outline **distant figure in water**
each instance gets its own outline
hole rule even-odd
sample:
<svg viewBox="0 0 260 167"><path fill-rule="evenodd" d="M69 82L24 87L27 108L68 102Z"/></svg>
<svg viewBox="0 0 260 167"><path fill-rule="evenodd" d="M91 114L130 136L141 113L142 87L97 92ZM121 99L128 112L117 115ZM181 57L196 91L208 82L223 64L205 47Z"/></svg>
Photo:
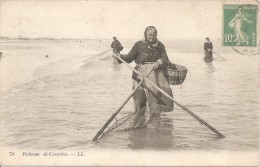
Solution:
<svg viewBox="0 0 260 167"><path fill-rule="evenodd" d="M3 57L2 52L0 52L0 59Z"/></svg>
<svg viewBox="0 0 260 167"><path fill-rule="evenodd" d="M213 47L213 45L210 41L210 38L206 37L206 42L204 44L204 54L205 52L204 59L206 61L210 61L208 60L212 61L213 59L212 51Z"/></svg>
<svg viewBox="0 0 260 167"><path fill-rule="evenodd" d="M47 58L48 58L48 55L44 56Z"/></svg>
<svg viewBox="0 0 260 167"><path fill-rule="evenodd" d="M111 45L111 47L113 48L113 52L114 54L121 53L119 52L123 50L123 46L121 44L114 35L113 40L114 40Z"/></svg>

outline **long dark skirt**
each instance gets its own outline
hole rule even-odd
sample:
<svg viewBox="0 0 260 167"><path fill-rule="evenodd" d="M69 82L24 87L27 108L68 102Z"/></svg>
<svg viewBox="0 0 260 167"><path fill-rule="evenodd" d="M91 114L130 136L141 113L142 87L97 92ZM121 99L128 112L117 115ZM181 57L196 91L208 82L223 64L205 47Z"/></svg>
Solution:
<svg viewBox="0 0 260 167"><path fill-rule="evenodd" d="M205 51L204 54L204 61L207 62L211 62L213 60L213 56L211 51Z"/></svg>

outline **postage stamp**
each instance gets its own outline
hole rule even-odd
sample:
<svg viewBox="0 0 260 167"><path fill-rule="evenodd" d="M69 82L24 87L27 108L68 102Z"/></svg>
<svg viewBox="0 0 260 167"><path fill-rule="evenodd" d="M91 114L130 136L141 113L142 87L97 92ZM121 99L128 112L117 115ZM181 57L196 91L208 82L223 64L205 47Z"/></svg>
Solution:
<svg viewBox="0 0 260 167"><path fill-rule="evenodd" d="M245 4L241 5L235 4L226 4L224 5L224 9L223 34L223 45L226 46L248 46L255 47L257 44L257 12L258 10L257 5L253 5Z"/></svg>

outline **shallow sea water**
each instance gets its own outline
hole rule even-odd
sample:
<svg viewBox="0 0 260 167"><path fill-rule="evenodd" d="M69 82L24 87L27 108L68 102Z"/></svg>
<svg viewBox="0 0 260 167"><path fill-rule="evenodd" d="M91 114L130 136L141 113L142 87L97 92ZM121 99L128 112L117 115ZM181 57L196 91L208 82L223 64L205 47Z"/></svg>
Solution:
<svg viewBox="0 0 260 167"><path fill-rule="evenodd" d="M14 147L20 149L46 149L69 150L106 149L135 150L165 150L169 151L188 150L204 150L208 151L225 150L245 150L254 151L259 149L260 71L259 56L251 56L241 55L235 52L225 52L220 49L215 51L225 57L226 61L215 55L213 63L206 63L202 60L203 52L179 51L166 45L167 52L171 61L186 66L188 70L187 78L181 86L171 86L176 100L188 108L226 136L225 138L219 138L215 134L176 105L174 111L170 113L164 113L146 128L137 129L131 131L113 132L106 135L96 142L88 143L108 119L122 103L132 90L132 73L125 65L117 63L111 56L111 51L89 61L82 62L87 59L109 49L109 42L104 43L100 40L86 40L82 41L18 41L1 42L0 49L5 55L0 61L1 83L0 101L1 131L1 147ZM132 98L122 110L116 118L120 118L134 111ZM123 52L127 53L134 42L129 42L125 48Z"/></svg>

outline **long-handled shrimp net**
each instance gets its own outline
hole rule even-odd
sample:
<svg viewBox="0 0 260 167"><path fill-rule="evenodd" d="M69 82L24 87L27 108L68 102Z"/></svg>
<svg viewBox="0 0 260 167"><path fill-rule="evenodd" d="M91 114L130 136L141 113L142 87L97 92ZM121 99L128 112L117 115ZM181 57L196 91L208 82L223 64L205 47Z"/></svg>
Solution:
<svg viewBox="0 0 260 167"><path fill-rule="evenodd" d="M153 120L153 116L157 115L165 111L162 111L158 110L158 104L154 104L150 107L147 105L138 110L138 112L134 113L132 113L128 115L116 120L116 121L105 133L120 131L124 131L136 129L145 127ZM151 112L153 111L158 111L156 112Z"/></svg>
<svg viewBox="0 0 260 167"><path fill-rule="evenodd" d="M141 88L140 86L140 91L144 91L146 100L147 101L145 106L139 109L135 112L116 120L116 122L105 132L107 133L116 131L120 131L133 130L133 129L146 127L152 120L154 115L160 114L162 112L168 112L173 110L173 106L169 105L167 105L167 102L165 102L166 97L163 97L163 95L151 86L149 83L143 82L143 84ZM151 64L147 65L146 65L141 68L140 72L144 75L154 66ZM148 78L152 80L157 81L154 79L158 76L158 72L153 72ZM159 74L159 79L163 76ZM166 86L169 83L165 83ZM158 77L157 79L158 82Z"/></svg>

